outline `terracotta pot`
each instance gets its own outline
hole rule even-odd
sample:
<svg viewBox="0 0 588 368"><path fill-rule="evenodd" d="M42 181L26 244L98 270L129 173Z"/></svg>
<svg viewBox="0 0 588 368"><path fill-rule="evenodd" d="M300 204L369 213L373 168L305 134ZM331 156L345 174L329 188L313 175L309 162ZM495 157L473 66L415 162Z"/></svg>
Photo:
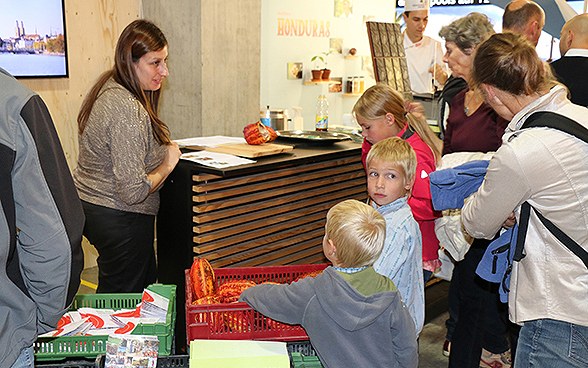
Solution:
<svg viewBox="0 0 588 368"><path fill-rule="evenodd" d="M327 69L323 69L322 72L322 79L323 81L327 81L331 79L330 78L331 70Z"/></svg>
<svg viewBox="0 0 588 368"><path fill-rule="evenodd" d="M318 81L322 80L323 70L311 70L312 74L312 81Z"/></svg>

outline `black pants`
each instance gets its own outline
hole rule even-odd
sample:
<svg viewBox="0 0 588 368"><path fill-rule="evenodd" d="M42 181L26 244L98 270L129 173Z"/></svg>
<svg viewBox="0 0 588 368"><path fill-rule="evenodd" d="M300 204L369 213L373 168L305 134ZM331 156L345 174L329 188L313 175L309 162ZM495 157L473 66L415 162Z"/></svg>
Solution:
<svg viewBox="0 0 588 368"><path fill-rule="evenodd" d="M449 361L449 367L462 368L473 367L478 368L480 362L482 347L494 353L502 353L508 349L507 330L507 316L506 305L500 305L497 288L499 284L492 284L480 278L475 272L476 268L484 253L489 241L480 239L476 239L462 261L456 263L456 270L459 276L456 278L457 286L459 301L457 323L451 337L451 351Z"/></svg>
<svg viewBox="0 0 588 368"><path fill-rule="evenodd" d="M97 293L140 293L148 285L156 282L157 274L154 246L154 230L155 216L122 211L92 204L82 201L82 204L86 218L84 230L84 235L96 248L99 254L97 261L99 269L99 276Z"/></svg>

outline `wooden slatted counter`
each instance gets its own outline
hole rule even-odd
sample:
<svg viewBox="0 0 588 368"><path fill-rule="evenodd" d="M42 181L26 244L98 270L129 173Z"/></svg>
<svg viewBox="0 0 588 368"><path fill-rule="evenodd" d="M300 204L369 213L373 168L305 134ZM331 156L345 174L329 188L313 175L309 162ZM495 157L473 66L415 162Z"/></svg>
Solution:
<svg viewBox="0 0 588 368"><path fill-rule="evenodd" d="M340 142L324 146L308 145L297 145L292 152L271 156L256 158L257 163L220 170L202 166L182 159L161 190L161 203L157 221L157 244L159 282L178 284L178 300L183 300L184 270L190 267L194 257L205 257L214 268L320 263L327 262L322 253L322 243L326 213L334 204L346 199L366 200L367 195L364 170L361 161L361 144L352 142ZM181 326L178 322L177 333L181 333ZM178 318L183 315L178 307Z"/></svg>

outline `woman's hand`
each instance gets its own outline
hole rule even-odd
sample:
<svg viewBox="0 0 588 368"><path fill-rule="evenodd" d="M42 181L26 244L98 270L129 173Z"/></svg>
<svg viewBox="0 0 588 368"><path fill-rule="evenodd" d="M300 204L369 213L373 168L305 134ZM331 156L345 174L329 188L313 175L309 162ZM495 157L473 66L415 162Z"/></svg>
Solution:
<svg viewBox="0 0 588 368"><path fill-rule="evenodd" d="M430 68L428 72L432 74L434 79L442 86L444 85L448 78L448 74L444 71L442 66L438 64L436 64L431 68Z"/></svg>
<svg viewBox="0 0 588 368"><path fill-rule="evenodd" d="M150 194L154 192L160 188L163 184L165 180L173 170L177 164L181 155L181 152L177 143L172 141L169 145L167 151L166 156L161 164L157 168L146 176L152 181L152 187L148 194Z"/></svg>
<svg viewBox="0 0 588 368"><path fill-rule="evenodd" d="M512 227L516 224L516 220L514 212L512 212L502 226L506 229L510 229Z"/></svg>
<svg viewBox="0 0 588 368"><path fill-rule="evenodd" d="M408 113L413 114L415 118L419 119L426 120L426 112L424 108L420 103L409 101L405 101L405 109Z"/></svg>
<svg viewBox="0 0 588 368"><path fill-rule="evenodd" d="M181 152L178 143L172 141L168 147L168 149L166 157L164 161L167 165L171 166L172 170L174 169L177 164L179 160L182 153Z"/></svg>
<svg viewBox="0 0 588 368"><path fill-rule="evenodd" d="M426 112L423 106L419 103L411 101L405 101L405 110L409 113L416 115L425 115Z"/></svg>

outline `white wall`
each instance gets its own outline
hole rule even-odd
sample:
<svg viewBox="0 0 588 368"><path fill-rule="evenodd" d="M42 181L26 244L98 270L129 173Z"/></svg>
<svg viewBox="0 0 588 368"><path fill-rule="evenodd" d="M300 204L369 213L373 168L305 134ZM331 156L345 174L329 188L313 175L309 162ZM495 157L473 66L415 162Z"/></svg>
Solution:
<svg viewBox="0 0 588 368"><path fill-rule="evenodd" d="M315 106L319 94L325 93L330 104L329 113L329 125L340 125L343 114L349 114L358 97L342 98L343 93L328 93L328 85L303 85L304 79L310 79L310 70L313 66L310 60L316 54L329 51L330 43L329 38L343 38L343 55L328 55L328 67L332 70L331 77L343 77L344 84L347 76L363 75L367 77L367 73L361 71L361 59L343 59L351 47L356 48L358 55L370 55L367 33L363 26L363 16L373 16L376 22L393 22L395 17L395 0L381 0L361 1L357 0L353 2L353 18L334 18L334 0L262 0L261 29L261 72L260 109L268 105L273 109L288 109L289 115L293 117L292 105L303 107L304 127L308 130L314 130ZM316 21L318 25L322 23L325 28L328 22L329 37L297 36L278 36L278 18L310 21ZM304 75L303 79L287 79L287 62L302 62L304 66ZM366 79L366 88L376 82Z"/></svg>

